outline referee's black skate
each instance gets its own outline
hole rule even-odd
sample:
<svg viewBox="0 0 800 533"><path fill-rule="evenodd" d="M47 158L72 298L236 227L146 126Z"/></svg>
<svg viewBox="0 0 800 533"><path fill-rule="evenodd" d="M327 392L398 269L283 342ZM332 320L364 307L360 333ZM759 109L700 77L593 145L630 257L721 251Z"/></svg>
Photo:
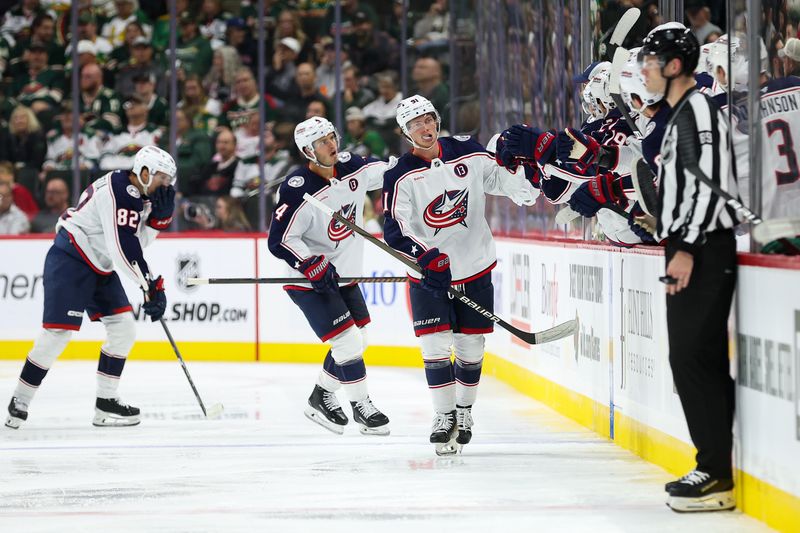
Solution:
<svg viewBox="0 0 800 533"><path fill-rule="evenodd" d="M123 403L117 398L103 399L105 398L97 398L96 403L95 416L93 422L93 426L104 427L117 427L138 425L140 422L140 409Z"/></svg>
<svg viewBox="0 0 800 533"><path fill-rule="evenodd" d="M471 406L457 406L456 411L456 415L458 431L458 435L456 439L458 453L462 450L464 445L468 444L471 441L472 435L471 427L473 426L474 422L471 415Z"/></svg>
<svg viewBox="0 0 800 533"><path fill-rule="evenodd" d="M731 510L735 508L735 500L733 492L733 479L717 479L704 472L694 470L678 480L668 484L668 495L667 505L675 512L701 512Z"/></svg>
<svg viewBox="0 0 800 533"><path fill-rule="evenodd" d="M432 431L429 442L434 443L437 455L454 455L457 451L457 444L456 440L458 433L458 427L456 419L456 409L447 413L437 413L433 420Z"/></svg>
<svg viewBox="0 0 800 533"><path fill-rule="evenodd" d="M362 434L369 435L388 435L390 432L388 417L376 408L371 401L369 397L357 402L350 401L353 411L353 420L359 425L359 429Z"/></svg>
<svg viewBox="0 0 800 533"><path fill-rule="evenodd" d="M308 406L305 410L306 417L332 432L338 434L343 434L345 425L347 425L349 421L341 407L335 394L315 384L314 390L308 400Z"/></svg>
<svg viewBox="0 0 800 533"><path fill-rule="evenodd" d="M5 423L6 427L14 429L18 429L22 423L27 420L28 414L27 410L28 406L16 397L12 397L8 407L8 412L9 414Z"/></svg>

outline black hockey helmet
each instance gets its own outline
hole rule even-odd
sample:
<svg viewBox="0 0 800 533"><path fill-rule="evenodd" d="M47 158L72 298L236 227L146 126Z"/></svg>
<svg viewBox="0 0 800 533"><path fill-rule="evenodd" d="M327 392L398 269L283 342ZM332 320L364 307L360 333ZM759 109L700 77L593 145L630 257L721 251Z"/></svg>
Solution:
<svg viewBox="0 0 800 533"><path fill-rule="evenodd" d="M640 53L640 58L651 56L657 57L661 60L663 65L676 58L681 59L682 65L681 74L692 74L698 63L700 52L700 47L696 38L690 29L677 27L668 27L661 29L656 29L645 38Z"/></svg>

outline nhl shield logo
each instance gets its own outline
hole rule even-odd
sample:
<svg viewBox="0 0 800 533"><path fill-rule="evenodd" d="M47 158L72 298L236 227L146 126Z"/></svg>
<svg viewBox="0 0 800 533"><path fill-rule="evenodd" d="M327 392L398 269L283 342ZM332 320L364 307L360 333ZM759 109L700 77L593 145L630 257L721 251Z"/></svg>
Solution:
<svg viewBox="0 0 800 533"><path fill-rule="evenodd" d="M180 254L176 260L176 282L178 287L185 292L191 292L197 289L198 286L187 284L188 278L193 278L200 277L199 256L195 254Z"/></svg>

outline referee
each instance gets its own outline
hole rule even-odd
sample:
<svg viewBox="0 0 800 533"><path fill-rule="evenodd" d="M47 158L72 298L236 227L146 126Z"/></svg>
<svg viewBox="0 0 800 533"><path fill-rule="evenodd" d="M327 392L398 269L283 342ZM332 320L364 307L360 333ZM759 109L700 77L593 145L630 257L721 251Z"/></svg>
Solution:
<svg viewBox="0 0 800 533"><path fill-rule="evenodd" d="M735 508L732 474L732 432L734 405L734 383L729 370L727 323L736 281L736 249L733 228L739 221L734 210L700 180L700 176L711 180L733 195L737 195L734 157L727 145L728 123L716 104L698 91L693 73L699 59L699 45L690 30L674 23L654 31L645 39L641 53L643 78L648 89L663 94L671 109L661 149L658 225L657 237L666 242L667 319L671 369L693 443L697 449L696 468L678 480L667 484L668 506L676 511L707 511Z"/></svg>

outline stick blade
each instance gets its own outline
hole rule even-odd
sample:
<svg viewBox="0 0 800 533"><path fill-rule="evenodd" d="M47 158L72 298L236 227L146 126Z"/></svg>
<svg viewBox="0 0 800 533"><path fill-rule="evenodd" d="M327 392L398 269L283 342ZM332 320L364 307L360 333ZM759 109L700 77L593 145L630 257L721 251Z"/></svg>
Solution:
<svg viewBox="0 0 800 533"><path fill-rule="evenodd" d="M209 284L209 280L206 278L187 278L186 283L187 286L190 286L205 285Z"/></svg>
<svg viewBox="0 0 800 533"><path fill-rule="evenodd" d="M566 206L557 213L555 217L555 222L558 224L567 224L576 219L580 217L580 214L576 212L570 207Z"/></svg>
<svg viewBox="0 0 800 533"><path fill-rule="evenodd" d="M615 28L609 41L610 45L620 46L622 45L626 37L638 20L641 14L640 8L630 7L619 20Z"/></svg>
<svg viewBox="0 0 800 533"><path fill-rule="evenodd" d="M633 166L631 176L635 191L641 208L650 216L657 216L658 212L658 192L654 182L655 176L649 166L643 159L639 159Z"/></svg>
<svg viewBox="0 0 800 533"><path fill-rule="evenodd" d="M224 407L221 403L217 403L208 407L206 410L206 418L211 420L220 419L222 416L224 411Z"/></svg>
<svg viewBox="0 0 800 533"><path fill-rule="evenodd" d="M531 340L523 339L530 344L543 344L551 342L574 335L578 327L578 323L577 319L572 319L563 323L543 331L531 333Z"/></svg>
<svg viewBox="0 0 800 533"><path fill-rule="evenodd" d="M800 235L800 219L784 218L778 219L766 220L759 224L755 225L752 229L752 237L758 242L764 244L782 238L791 238Z"/></svg>

